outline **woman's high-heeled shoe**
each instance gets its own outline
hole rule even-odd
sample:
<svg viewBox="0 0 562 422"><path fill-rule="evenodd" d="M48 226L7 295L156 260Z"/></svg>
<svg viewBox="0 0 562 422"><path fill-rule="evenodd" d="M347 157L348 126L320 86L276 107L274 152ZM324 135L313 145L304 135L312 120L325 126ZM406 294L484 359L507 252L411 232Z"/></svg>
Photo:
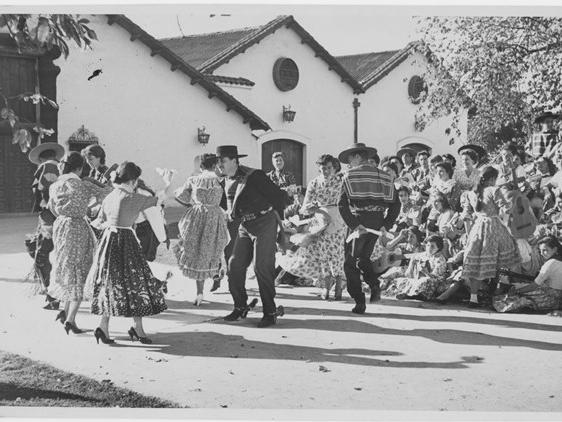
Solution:
<svg viewBox="0 0 562 422"><path fill-rule="evenodd" d="M219 275L215 275L213 278L213 285L210 291L213 292L219 289L221 285L221 281L222 279Z"/></svg>
<svg viewBox="0 0 562 422"><path fill-rule="evenodd" d="M112 339L110 339L108 338L100 327L99 327L94 331L94 335L98 344L99 344L99 340L101 339L102 343L107 344L112 344L116 342Z"/></svg>
<svg viewBox="0 0 562 422"><path fill-rule="evenodd" d="M137 333L136 331L132 326L128 331L129 336L132 342L133 341L138 340L143 344L152 344L152 340L147 337L140 337Z"/></svg>
<svg viewBox="0 0 562 422"><path fill-rule="evenodd" d="M194 303L195 306L199 307L201 304L203 300L203 294L198 294Z"/></svg>
<svg viewBox="0 0 562 422"><path fill-rule="evenodd" d="M65 311L63 310L57 314L55 321L55 322L60 320L61 324L64 325L65 325L66 317L67 316Z"/></svg>
<svg viewBox="0 0 562 422"><path fill-rule="evenodd" d="M68 336L69 331L71 331L75 334L79 334L84 332L80 329L75 325L76 324L69 321L66 321L64 324L64 328Z"/></svg>

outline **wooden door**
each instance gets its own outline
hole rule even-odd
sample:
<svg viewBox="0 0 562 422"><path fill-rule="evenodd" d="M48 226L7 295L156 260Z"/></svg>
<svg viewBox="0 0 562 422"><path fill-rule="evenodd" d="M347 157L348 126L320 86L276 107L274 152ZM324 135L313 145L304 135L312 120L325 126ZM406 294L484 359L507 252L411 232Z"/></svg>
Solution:
<svg viewBox="0 0 562 422"><path fill-rule="evenodd" d="M285 169L294 174L297 185L302 186L304 181L303 177L304 169L304 145L295 141L287 139L279 139L266 142L262 145L262 170L268 172L273 170L272 159L272 154L276 152L283 152L285 155Z"/></svg>
<svg viewBox="0 0 562 422"><path fill-rule="evenodd" d="M26 153L21 152L19 145L12 144L12 137L11 128L6 120L0 123L0 213L32 212L33 200L31 186L36 166L29 162ZM13 97L26 92L35 92L37 84L36 59L14 56L0 56L0 87L2 94L6 97ZM36 106L29 102L10 100L9 105L16 113L22 122L34 122ZM0 108L6 106L1 103Z"/></svg>

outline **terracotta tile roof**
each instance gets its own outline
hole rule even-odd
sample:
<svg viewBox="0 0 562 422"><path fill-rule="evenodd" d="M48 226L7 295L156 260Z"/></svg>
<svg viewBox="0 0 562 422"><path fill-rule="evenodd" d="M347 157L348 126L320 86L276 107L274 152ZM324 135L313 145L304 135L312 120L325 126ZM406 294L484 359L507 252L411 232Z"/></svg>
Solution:
<svg viewBox="0 0 562 422"><path fill-rule="evenodd" d="M195 66L204 73L211 73L220 66L271 34L283 26L293 29L300 36L302 44L307 44L314 50L315 54L328 64L328 69L336 72L340 77L341 81L347 83L355 93L363 92L362 87L356 79L301 26L295 20L293 16L278 16L278 17L264 25L258 27L232 31L209 34L195 35L188 37L163 40L165 44L179 56L191 57L191 65ZM209 53L204 52L205 48L209 48ZM189 52L190 47L197 51ZM187 41L184 46L181 41Z"/></svg>
<svg viewBox="0 0 562 422"><path fill-rule="evenodd" d="M352 55L338 56L336 58L353 77L361 83L364 79L383 64L400 50L391 50L393 51L376 52Z"/></svg>
<svg viewBox="0 0 562 422"><path fill-rule="evenodd" d="M108 25L117 24L126 30L131 34L131 41L138 40L145 44L151 51L150 56L158 55L170 63L170 70L174 71L178 70L189 77L192 85L198 84L206 90L209 98L216 97L222 101L226 106L227 111L233 110L243 118L243 122L249 124L252 130L269 130L270 126L266 122L231 95L217 85L205 75L186 62L179 56L145 31L124 15L108 15Z"/></svg>
<svg viewBox="0 0 562 422"><path fill-rule="evenodd" d="M243 38L257 30L260 27L253 27L228 31L203 34L199 34L182 37L162 39L160 41L167 47L173 51L185 61L191 65L197 68L205 62L238 42Z"/></svg>
<svg viewBox="0 0 562 422"><path fill-rule="evenodd" d="M255 84L254 82L242 77L234 77L218 75L214 75L210 74L211 75L205 75L207 78L214 82L225 83L236 85L250 86L254 86Z"/></svg>

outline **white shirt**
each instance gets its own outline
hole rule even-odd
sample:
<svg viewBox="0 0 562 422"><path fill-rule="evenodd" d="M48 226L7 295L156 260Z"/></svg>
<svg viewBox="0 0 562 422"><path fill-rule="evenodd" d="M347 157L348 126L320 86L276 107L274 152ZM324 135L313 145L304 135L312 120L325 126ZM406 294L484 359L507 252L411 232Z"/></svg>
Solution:
<svg viewBox="0 0 562 422"><path fill-rule="evenodd" d="M538 275L535 279L535 283L539 285L544 285L558 290L562 290L562 261L555 259L550 259L543 264Z"/></svg>

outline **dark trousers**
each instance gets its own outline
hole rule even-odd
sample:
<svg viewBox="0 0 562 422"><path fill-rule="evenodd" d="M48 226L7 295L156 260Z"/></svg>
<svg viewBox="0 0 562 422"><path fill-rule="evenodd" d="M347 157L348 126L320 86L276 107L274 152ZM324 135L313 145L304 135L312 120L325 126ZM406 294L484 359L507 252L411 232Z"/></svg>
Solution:
<svg viewBox="0 0 562 422"><path fill-rule="evenodd" d="M228 263L233 252L234 248L235 242L238 236L238 231L241 223L239 219L227 222L227 226L229 233L230 237L230 241L224 250L225 260Z"/></svg>
<svg viewBox="0 0 562 422"><path fill-rule="evenodd" d="M361 274L364 280L371 288L379 288L378 275L374 272L370 258L377 240L378 236L367 232L351 242L345 244L345 252L344 271L347 281L347 291L357 304L365 304L365 296L362 290ZM367 228L378 230L384 225L384 212L369 212L358 215L361 224Z"/></svg>
<svg viewBox="0 0 562 422"><path fill-rule="evenodd" d="M135 230L137 237L139 240L142 252L145 258L148 262L152 262L156 259L157 249L160 243L148 221L143 221L137 225Z"/></svg>
<svg viewBox="0 0 562 422"><path fill-rule="evenodd" d="M50 238L46 238L41 235L39 235L37 239L37 247L35 257L35 265L38 272L41 278L43 284L46 289L50 283L50 275L52 268L49 258L50 253L53 251L54 247L53 240Z"/></svg>
<svg viewBox="0 0 562 422"><path fill-rule="evenodd" d="M247 306L247 294L245 285L247 269L254 258L254 266L259 288L264 314L276 314L276 306L274 300L276 292L274 283L275 275L275 262L277 227L277 220L272 211L252 221L242 223L238 230L238 234L229 263L228 275L229 289L234 301L235 308L242 309Z"/></svg>

